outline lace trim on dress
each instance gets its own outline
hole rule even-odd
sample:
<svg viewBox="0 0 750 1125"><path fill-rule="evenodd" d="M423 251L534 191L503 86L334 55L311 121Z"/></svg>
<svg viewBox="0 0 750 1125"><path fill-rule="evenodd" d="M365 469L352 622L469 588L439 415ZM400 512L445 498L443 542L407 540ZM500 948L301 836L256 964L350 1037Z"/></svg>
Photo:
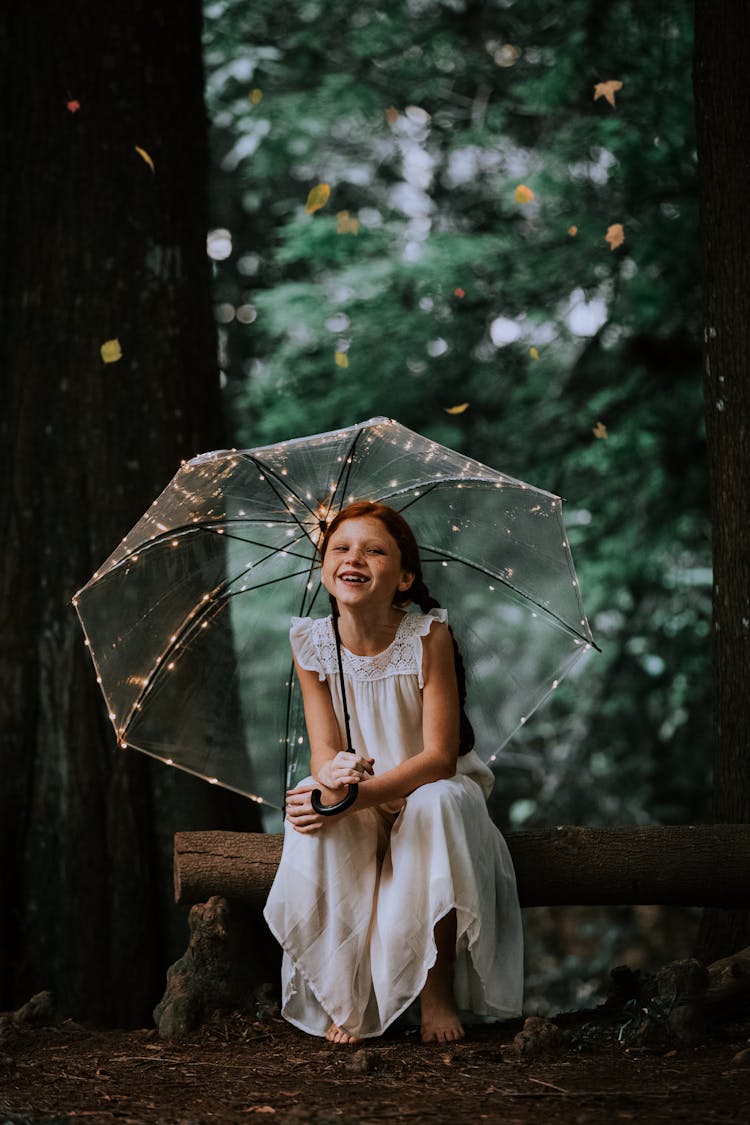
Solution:
<svg viewBox="0 0 750 1125"><path fill-rule="evenodd" d="M422 672L422 637L428 634L434 621L447 622L447 611L438 607L427 614L406 612L400 622L393 643L375 656L356 655L342 646L342 661L345 675L360 682L370 682L396 675L417 675L420 688L424 686ZM335 637L331 616L323 619L294 618L290 634L293 649L301 666L317 672L321 681L327 675L338 673Z"/></svg>

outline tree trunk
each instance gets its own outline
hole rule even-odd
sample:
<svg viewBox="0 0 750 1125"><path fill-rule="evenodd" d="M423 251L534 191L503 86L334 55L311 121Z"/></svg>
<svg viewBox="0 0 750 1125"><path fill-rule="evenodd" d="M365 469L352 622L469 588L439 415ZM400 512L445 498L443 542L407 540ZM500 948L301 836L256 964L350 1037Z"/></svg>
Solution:
<svg viewBox="0 0 750 1125"><path fill-rule="evenodd" d="M750 823L750 588L750 321L750 107L746 86L750 63L750 8L746 3L717 0L696 0L694 69L704 297L705 350L704 381L713 535L714 596L713 601L713 815L717 821ZM750 944L750 915L749 911L713 912L707 912L699 932L697 954L704 960L714 960Z"/></svg>
<svg viewBox="0 0 750 1125"><path fill-rule="evenodd" d="M604 829L565 827L510 833L506 837L516 873L521 906L556 905L745 905L750 899L750 825L693 826ZM220 832L180 832L175 835L174 862L175 898L178 903L198 903L216 895L257 908L265 902L280 858L283 836Z"/></svg>
<svg viewBox="0 0 750 1125"><path fill-rule="evenodd" d="M42 988L52 988L62 1009L95 1022L138 1023L147 1018L183 929L165 895L171 836L180 823L255 827L252 817L225 815L215 789L116 748L70 600L178 468L181 459L224 444L205 244L206 127L202 95L201 24L199 0L114 0L106 4L40 2L7 6L0 22L0 82L5 110L2 143L12 173L0 187L0 321L5 329L0 345L0 584L3 612L0 634L0 895L6 917L0 931L0 1008L8 1008ZM99 345L117 337L123 350L120 361L104 364ZM135 146L152 158L153 171Z"/></svg>

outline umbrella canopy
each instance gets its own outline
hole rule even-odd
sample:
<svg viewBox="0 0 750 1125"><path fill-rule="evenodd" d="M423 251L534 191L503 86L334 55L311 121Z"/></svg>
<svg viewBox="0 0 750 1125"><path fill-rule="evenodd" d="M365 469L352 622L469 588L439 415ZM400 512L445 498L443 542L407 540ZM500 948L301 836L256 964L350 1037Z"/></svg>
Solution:
<svg viewBox="0 0 750 1125"><path fill-rule="evenodd" d="M319 581L318 541L325 525L344 505L362 499L382 501L403 513L416 535L430 592L447 608L467 665L468 707L481 756L492 764L504 744L594 643L583 609L562 515L561 498L505 475L387 419L378 417L351 427L252 450L221 450L186 461L168 486L74 599L120 746L136 749L273 807L282 807L284 791L308 772L309 748L287 639L291 616L327 615L330 606Z"/></svg>

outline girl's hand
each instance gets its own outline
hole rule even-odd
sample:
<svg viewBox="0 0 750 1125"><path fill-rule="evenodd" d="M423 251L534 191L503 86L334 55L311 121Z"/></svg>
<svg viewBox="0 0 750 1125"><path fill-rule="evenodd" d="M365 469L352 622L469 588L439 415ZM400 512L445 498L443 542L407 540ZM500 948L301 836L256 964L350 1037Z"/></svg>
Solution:
<svg viewBox="0 0 750 1125"><path fill-rule="evenodd" d="M347 787L352 784L360 784L369 776L373 775L374 759L366 757L346 751L340 751L335 757L324 763L318 771L317 777L321 784L330 789L338 789Z"/></svg>
<svg viewBox="0 0 750 1125"><path fill-rule="evenodd" d="M318 813L312 808L311 795L314 790L321 787L315 783L306 783L286 792L286 818L294 829L301 833L310 833L318 831L328 823L347 815L349 809L333 817L327 817ZM322 796L324 804L334 804L345 794L345 790L341 790L337 793L323 792ZM356 807L356 803L351 808L352 812Z"/></svg>

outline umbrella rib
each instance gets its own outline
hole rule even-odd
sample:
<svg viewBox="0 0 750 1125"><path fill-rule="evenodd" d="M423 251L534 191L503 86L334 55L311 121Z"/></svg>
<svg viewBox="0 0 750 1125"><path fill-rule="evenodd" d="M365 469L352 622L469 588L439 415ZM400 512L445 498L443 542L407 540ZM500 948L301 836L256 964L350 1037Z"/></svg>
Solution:
<svg viewBox="0 0 750 1125"><path fill-rule="evenodd" d="M233 578L225 580L218 589L220 592L193 607L193 618L188 617L160 656L131 707L125 720L121 734L125 736L136 712L143 702L159 683L168 668L169 659L209 617L215 614L229 599L248 591L238 590L233 591L228 588L243 572ZM256 585L250 588L254 591L308 573L308 570L300 570Z"/></svg>
<svg viewBox="0 0 750 1125"><path fill-rule="evenodd" d="M345 496L348 487L353 461L353 457L357 444L364 429L360 428L354 436L348 452L344 459L340 473L326 513L326 518L333 505L334 499L341 487L342 501ZM339 507L344 506L341 502Z"/></svg>
<svg viewBox="0 0 750 1125"><path fill-rule="evenodd" d="M564 631L580 638L600 652L601 650L592 637L586 636L573 627L560 616L527 593L520 589L503 577L488 569L461 557L431 546L418 545L423 562L446 560L456 562L498 582L511 590L526 602L536 606L540 610L563 626ZM436 557L429 559L424 559L423 551L429 551Z"/></svg>
<svg viewBox="0 0 750 1125"><path fill-rule="evenodd" d="M289 511L280 492L274 482L278 484L290 494L314 517L316 513L309 505L304 498L297 493L295 489L285 482L276 471L261 460L248 453L242 453L243 458L251 462L268 481L269 485L281 503L284 504L285 510ZM293 519L304 530L303 526L293 512L289 512Z"/></svg>
<svg viewBox="0 0 750 1125"><path fill-rule="evenodd" d="M139 694L132 704L119 734L124 739L137 711L141 709L142 704L158 684L168 668L169 658L198 627L202 627L210 614L219 608L218 601L209 598L204 602L200 602L195 606L169 644L157 659L155 664L147 676Z"/></svg>
<svg viewBox="0 0 750 1125"><path fill-rule="evenodd" d="M418 495L413 496L411 500L402 507L398 509L399 513L402 513L425 496L437 488L439 484L443 483L445 482L434 482Z"/></svg>
<svg viewBox="0 0 750 1125"><path fill-rule="evenodd" d="M243 518L229 519L218 519L213 523L206 521L178 526L156 536L130 551L115 563L106 573L109 574L131 561L134 555L139 555L161 545L166 541L177 536L181 536L204 531L214 534L219 535L218 526L233 523L243 524L250 522L267 524L269 520L248 520ZM225 538L247 543L255 546L268 547L268 544L241 536L233 533L221 533ZM271 521L275 524L301 527L298 520L294 519L288 521L282 520ZM302 527L303 534L294 542L300 542L306 533Z"/></svg>

